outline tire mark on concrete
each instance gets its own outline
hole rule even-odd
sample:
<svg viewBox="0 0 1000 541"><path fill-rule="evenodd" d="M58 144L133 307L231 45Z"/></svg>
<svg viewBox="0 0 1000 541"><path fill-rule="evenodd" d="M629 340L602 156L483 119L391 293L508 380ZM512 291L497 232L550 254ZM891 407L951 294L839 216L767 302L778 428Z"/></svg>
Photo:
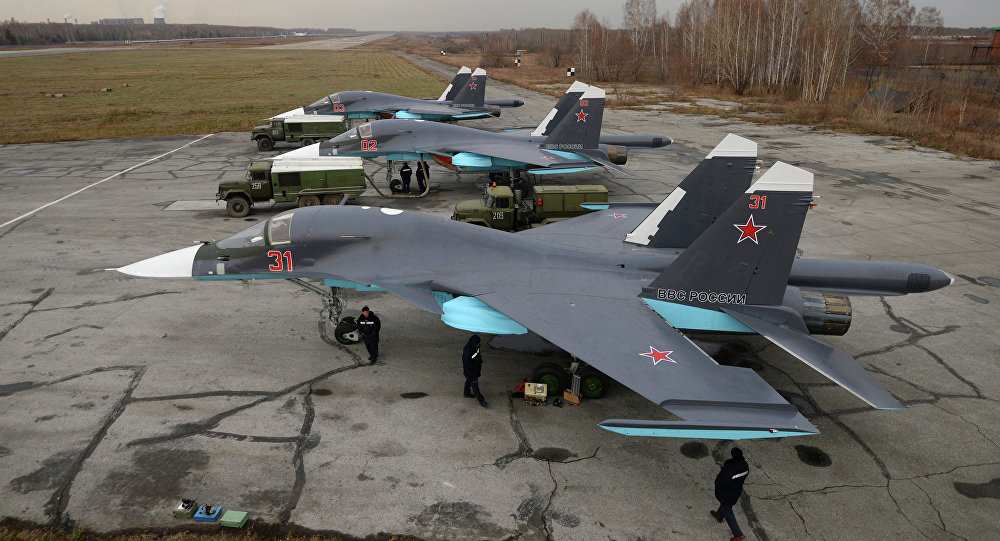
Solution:
<svg viewBox="0 0 1000 541"><path fill-rule="evenodd" d="M305 415L300 433L296 441L295 451L292 462L295 467L296 473L295 481L293 485L289 502L278 514L278 522L283 525L288 524L292 513L298 505L306 480L304 461L304 453L315 445L315 441L311 441L311 429L315 416L315 409L312 399L312 387L310 386L304 399Z"/></svg>

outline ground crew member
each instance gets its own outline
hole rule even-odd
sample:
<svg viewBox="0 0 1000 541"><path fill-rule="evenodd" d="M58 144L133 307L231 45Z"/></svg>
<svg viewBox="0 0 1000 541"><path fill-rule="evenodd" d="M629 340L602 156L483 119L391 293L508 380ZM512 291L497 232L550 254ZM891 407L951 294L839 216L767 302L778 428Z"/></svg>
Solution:
<svg viewBox="0 0 1000 541"><path fill-rule="evenodd" d="M425 180L429 180L429 170L426 161L421 160L417 162L418 168L416 174L416 179L418 186L418 192L422 194L426 189Z"/></svg>
<svg viewBox="0 0 1000 541"><path fill-rule="evenodd" d="M378 354L378 349L379 333L381 325L380 320L377 315L371 312L368 306L362 307L362 314L357 318L356 322L360 336L364 343L369 354L368 360L373 364L377 362Z"/></svg>
<svg viewBox="0 0 1000 541"><path fill-rule="evenodd" d="M404 162L400 170L400 173L402 185L402 189L403 193L410 193L410 185L412 173L412 170L408 164L408 162Z"/></svg>
<svg viewBox="0 0 1000 541"><path fill-rule="evenodd" d="M482 407L486 407L489 405L479 390L478 380L481 374L481 370L483 359L480 349L480 337L477 335L472 335L463 350L463 372L465 377L464 396L468 398L476 398Z"/></svg>
<svg viewBox="0 0 1000 541"><path fill-rule="evenodd" d="M730 541L742 541L744 536L737 522L732 508L738 501L742 493L744 483L749 472L748 464L744 459L742 450L735 446L731 451L731 458L724 463L720 472L715 479L715 497L721 503L718 509L709 512L720 524L724 519L730 528L733 536Z"/></svg>

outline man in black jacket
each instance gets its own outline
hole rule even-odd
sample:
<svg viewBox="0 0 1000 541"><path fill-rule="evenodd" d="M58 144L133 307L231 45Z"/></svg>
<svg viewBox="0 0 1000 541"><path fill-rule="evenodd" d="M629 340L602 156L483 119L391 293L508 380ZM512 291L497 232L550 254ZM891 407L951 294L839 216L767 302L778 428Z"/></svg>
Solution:
<svg viewBox="0 0 1000 541"><path fill-rule="evenodd" d="M356 320L359 333L364 343L369 354L368 360L373 364L377 362L378 354L378 349L379 333L381 325L380 320L374 313L370 311L368 306L363 306L361 315Z"/></svg>
<svg viewBox="0 0 1000 541"><path fill-rule="evenodd" d="M470 398L476 397L482 407L486 407L489 405L479 390L478 380L481 374L481 370L483 359L480 349L480 337L477 335L472 335L463 350L463 372L465 377L464 396Z"/></svg>
<svg viewBox="0 0 1000 541"><path fill-rule="evenodd" d="M742 493L745 480L749 472L748 464L744 459L742 450L735 447L731 450L731 459L725 461L720 472L715 479L715 497L721 503L718 509L709 512L720 524L725 519L733 534L731 541L742 541L744 537L734 515L733 507L738 501Z"/></svg>
<svg viewBox="0 0 1000 541"><path fill-rule="evenodd" d="M412 174L412 170L407 162L403 162L400 172L403 193L410 193L410 185Z"/></svg>
<svg viewBox="0 0 1000 541"><path fill-rule="evenodd" d="M416 177L418 192L422 194L426 189L425 180L429 181L430 175L427 162L420 159L417 163L418 169L417 167Z"/></svg>

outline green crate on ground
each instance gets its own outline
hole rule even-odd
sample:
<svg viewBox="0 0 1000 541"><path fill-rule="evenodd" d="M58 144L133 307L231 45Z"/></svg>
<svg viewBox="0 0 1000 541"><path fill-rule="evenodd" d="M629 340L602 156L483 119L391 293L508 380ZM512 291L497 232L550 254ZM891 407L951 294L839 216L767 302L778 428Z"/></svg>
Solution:
<svg viewBox="0 0 1000 541"><path fill-rule="evenodd" d="M247 522L247 512L227 510L221 518L220 522L222 526L240 528Z"/></svg>

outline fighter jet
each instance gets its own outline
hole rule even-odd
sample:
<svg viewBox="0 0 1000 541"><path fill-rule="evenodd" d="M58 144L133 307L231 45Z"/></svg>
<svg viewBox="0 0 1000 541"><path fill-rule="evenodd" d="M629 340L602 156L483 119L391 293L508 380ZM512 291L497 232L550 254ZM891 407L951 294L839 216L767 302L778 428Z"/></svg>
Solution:
<svg viewBox="0 0 1000 541"><path fill-rule="evenodd" d="M900 295L938 290L953 281L941 270L920 264L794 258L807 211L813 205L813 174L779 161L751 185L757 145L731 134L660 204L603 203L597 212L514 234L402 210L371 207L309 207L284 212L221 241L188 247L117 269L125 274L156 277L192 277L202 280L301 278L321 280L328 286L389 291L420 308L438 314L448 326L480 333L523 334L529 329L677 416L680 420L606 419L600 426L624 435L724 439L767 438L814 434L819 430L750 368L720 365L681 332L759 333L877 409L901 408L900 404L853 358L812 336L845 333L851 322L849 295Z"/></svg>
<svg viewBox="0 0 1000 541"><path fill-rule="evenodd" d="M501 116L501 107L518 107L524 104L523 100L485 100L487 80L486 71L480 68L473 71L463 66L437 100L420 99L369 91L344 91L329 95L302 109L302 114L335 114L364 119L383 118L417 119L437 121L451 121Z"/></svg>
<svg viewBox="0 0 1000 541"><path fill-rule="evenodd" d="M379 120L359 126L321 144L320 155L342 155L368 157L385 156L389 160L420 160L429 155L460 172L515 172L526 171L534 174L571 173L603 167L631 175L619 166L627 162L627 149L618 145L654 147L670 144L669 137L652 135L600 136L606 92L597 87L580 83L572 86L536 129L529 134L519 131L497 133L454 125L405 120Z"/></svg>

